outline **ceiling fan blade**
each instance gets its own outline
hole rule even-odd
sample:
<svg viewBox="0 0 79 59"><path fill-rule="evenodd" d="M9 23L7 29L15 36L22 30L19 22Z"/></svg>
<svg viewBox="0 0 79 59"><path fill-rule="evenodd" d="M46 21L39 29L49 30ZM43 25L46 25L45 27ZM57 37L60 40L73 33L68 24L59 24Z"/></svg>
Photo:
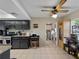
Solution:
<svg viewBox="0 0 79 59"><path fill-rule="evenodd" d="M40 7L45 8L49 8L52 9L50 8L54 9L56 7L54 6L40 6ZM73 9L69 6L62 6L61 9Z"/></svg>
<svg viewBox="0 0 79 59"><path fill-rule="evenodd" d="M58 12L62 13L66 13L70 10L61 10Z"/></svg>
<svg viewBox="0 0 79 59"><path fill-rule="evenodd" d="M69 6L63 6L60 8L65 9L71 9L71 7Z"/></svg>
<svg viewBox="0 0 79 59"><path fill-rule="evenodd" d="M54 9L43 9L40 11L47 12L55 12ZM66 13L70 10L60 10L59 13Z"/></svg>
<svg viewBox="0 0 79 59"><path fill-rule="evenodd" d="M52 9L43 9L40 11L47 11L50 12L55 10Z"/></svg>
<svg viewBox="0 0 79 59"><path fill-rule="evenodd" d="M46 8L53 8L53 6L41 6L39 7Z"/></svg>

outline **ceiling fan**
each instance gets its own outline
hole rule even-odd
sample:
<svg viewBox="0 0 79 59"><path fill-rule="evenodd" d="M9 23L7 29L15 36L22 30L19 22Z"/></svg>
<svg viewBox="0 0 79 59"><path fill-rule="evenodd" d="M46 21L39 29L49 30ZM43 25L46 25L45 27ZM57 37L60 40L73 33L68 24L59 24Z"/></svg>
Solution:
<svg viewBox="0 0 79 59"><path fill-rule="evenodd" d="M43 8L45 8L45 9L43 9L41 11L47 11L47 12L52 12L53 14L56 14L56 13L67 13L69 10L68 9L64 9L68 7L63 7L63 5L67 0L60 0L60 2L56 6L42 6ZM47 8L47 9L46 9Z"/></svg>

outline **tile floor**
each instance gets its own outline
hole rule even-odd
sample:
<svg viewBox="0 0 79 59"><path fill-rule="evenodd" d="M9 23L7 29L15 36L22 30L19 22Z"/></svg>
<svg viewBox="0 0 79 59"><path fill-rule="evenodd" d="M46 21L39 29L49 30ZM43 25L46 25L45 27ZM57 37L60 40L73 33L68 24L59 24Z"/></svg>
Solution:
<svg viewBox="0 0 79 59"><path fill-rule="evenodd" d="M73 56L69 55L60 48L56 46L53 42L49 41L47 41L43 43L45 45L43 46L41 45L40 47L35 49L36 48L24 49L20 49L18 50L19 49L11 50L11 58L22 59L75 59Z"/></svg>

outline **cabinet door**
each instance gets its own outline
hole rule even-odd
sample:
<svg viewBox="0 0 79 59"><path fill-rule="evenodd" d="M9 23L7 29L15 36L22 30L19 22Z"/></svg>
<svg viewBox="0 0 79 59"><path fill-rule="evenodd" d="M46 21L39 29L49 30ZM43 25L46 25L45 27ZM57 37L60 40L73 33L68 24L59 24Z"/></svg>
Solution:
<svg viewBox="0 0 79 59"><path fill-rule="evenodd" d="M1 59L10 59L10 50L6 50L8 51L3 52L1 56Z"/></svg>
<svg viewBox="0 0 79 59"><path fill-rule="evenodd" d="M28 41L29 40L22 39L24 40L20 40L20 48L24 49L25 48L29 48Z"/></svg>
<svg viewBox="0 0 79 59"><path fill-rule="evenodd" d="M19 48L20 46L20 44L18 43L20 43L18 39L17 40L13 39L12 42L12 48Z"/></svg>
<svg viewBox="0 0 79 59"><path fill-rule="evenodd" d="M0 59L2 59L2 54L0 54Z"/></svg>

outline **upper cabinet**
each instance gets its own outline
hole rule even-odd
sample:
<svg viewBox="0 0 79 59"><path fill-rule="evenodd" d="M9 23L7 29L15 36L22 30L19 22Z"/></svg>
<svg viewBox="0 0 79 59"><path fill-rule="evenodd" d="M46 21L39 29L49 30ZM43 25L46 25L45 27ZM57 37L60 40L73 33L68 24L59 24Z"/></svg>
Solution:
<svg viewBox="0 0 79 59"><path fill-rule="evenodd" d="M5 28L6 30L6 28L9 29L22 30L29 30L30 28L30 20L0 20L0 26Z"/></svg>

